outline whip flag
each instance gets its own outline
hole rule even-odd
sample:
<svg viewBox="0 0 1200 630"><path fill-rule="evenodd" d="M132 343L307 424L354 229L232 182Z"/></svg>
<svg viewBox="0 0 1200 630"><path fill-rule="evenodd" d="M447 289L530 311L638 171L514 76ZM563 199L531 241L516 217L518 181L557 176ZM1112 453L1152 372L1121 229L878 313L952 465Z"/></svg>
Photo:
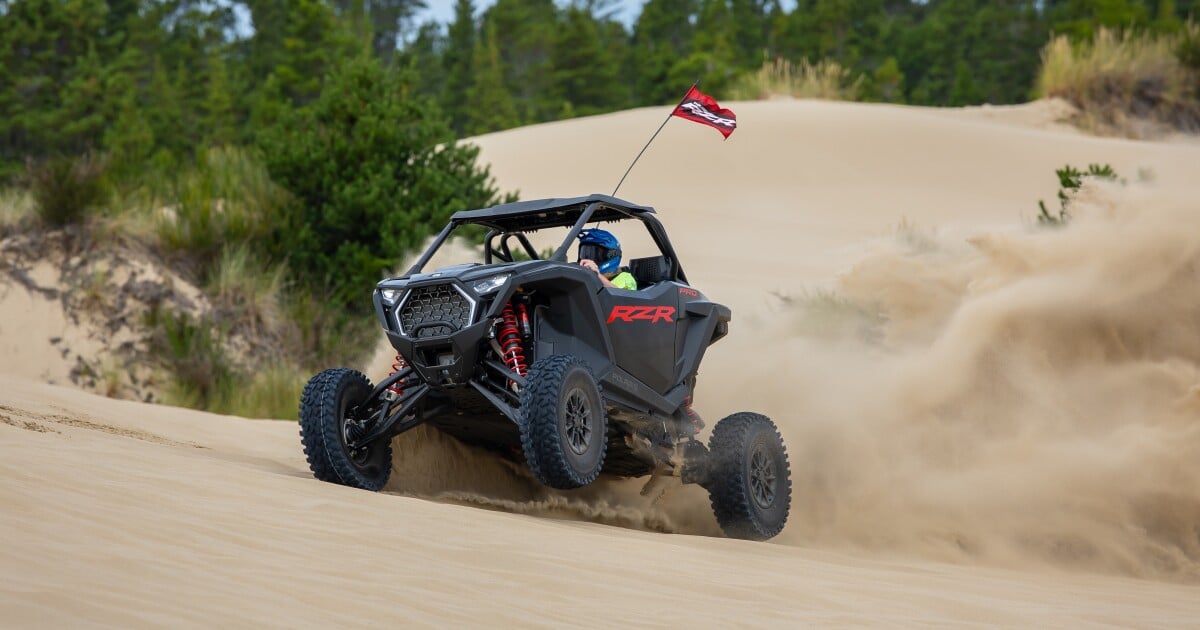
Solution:
<svg viewBox="0 0 1200 630"><path fill-rule="evenodd" d="M672 115L710 126L716 129L727 139L737 127L735 114L731 110L722 108L715 99L699 90L694 84L674 111Z"/></svg>
<svg viewBox="0 0 1200 630"><path fill-rule="evenodd" d="M710 126L716 129L727 139L737 127L736 117L732 111L721 107L715 99L699 90L696 81L651 137L629 166L611 195L616 194L635 164L671 118L676 116Z"/></svg>

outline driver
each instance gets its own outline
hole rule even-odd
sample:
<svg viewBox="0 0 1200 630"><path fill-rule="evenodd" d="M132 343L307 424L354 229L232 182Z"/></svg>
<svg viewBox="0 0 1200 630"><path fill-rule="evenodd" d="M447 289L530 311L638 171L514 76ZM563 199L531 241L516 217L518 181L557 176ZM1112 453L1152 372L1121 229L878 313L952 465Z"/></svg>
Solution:
<svg viewBox="0 0 1200 630"><path fill-rule="evenodd" d="M620 244L617 238L609 232L601 229L583 229L579 236L579 265L596 272L604 286L627 290L637 290L637 284L633 275L626 270L619 267L622 255Z"/></svg>

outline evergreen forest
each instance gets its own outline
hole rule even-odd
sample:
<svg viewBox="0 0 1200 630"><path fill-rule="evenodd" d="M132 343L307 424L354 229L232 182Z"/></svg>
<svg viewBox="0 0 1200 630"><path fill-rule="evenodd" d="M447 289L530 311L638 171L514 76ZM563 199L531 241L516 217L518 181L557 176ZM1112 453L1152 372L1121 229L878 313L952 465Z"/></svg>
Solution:
<svg viewBox="0 0 1200 630"><path fill-rule="evenodd" d="M1196 0L797 0L647 0L629 27L617 20L613 0L497 0L485 8L472 0L454 0L454 19L448 23L417 22L426 0L249 0L242 2L199 0L0 0L0 177L11 180L29 159L99 150L111 155L111 168L131 174L191 161L200 147L256 144L284 110L306 107L318 100L329 74L356 59L370 58L395 78L404 98L418 100L425 116L443 121L459 137L533 123L674 101L696 77L719 99L741 77L772 61L835 62L857 86L856 99L940 106L1017 103L1034 98L1040 51L1055 33L1084 41L1102 27L1153 32L1179 31L1196 12Z"/></svg>

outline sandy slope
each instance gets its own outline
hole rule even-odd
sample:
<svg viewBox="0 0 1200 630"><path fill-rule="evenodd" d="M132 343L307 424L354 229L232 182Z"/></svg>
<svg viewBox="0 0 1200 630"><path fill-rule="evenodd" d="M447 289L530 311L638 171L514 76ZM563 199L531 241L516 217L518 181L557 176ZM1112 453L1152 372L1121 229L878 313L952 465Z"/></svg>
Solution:
<svg viewBox="0 0 1200 630"><path fill-rule="evenodd" d="M490 625L559 624L717 627L739 623L901 624L919 622L1058 625L1086 622L1151 625L1194 622L1200 615L1197 588L1119 578L1051 573L1025 573L863 557L818 550L699 537L672 536L351 491L311 481L296 450L294 425L237 419L100 398L69 389L0 377L4 394L0 448L0 526L5 542L0 549L0 603L6 626L57 627L95 622L125 627L162 625L249 626L436 624L465 621Z"/></svg>
<svg viewBox="0 0 1200 630"><path fill-rule="evenodd" d="M626 183L621 196L659 207L694 284L735 309L732 337L713 348L702 372L699 408L709 421L746 407L775 416L791 445L797 498L788 530L771 545L637 530L712 533L702 494L676 488L657 506L639 499L627 483L597 487L584 500L532 491L518 472L421 435L396 445L412 466L414 444L443 457L412 470L399 463L395 491L447 497L451 503L360 492L315 482L307 474L294 426L109 400L12 376L0 377L0 614L10 626L299 625L471 622L488 625L786 625L1194 625L1200 617L1200 403L1200 351L1194 316L1200 309L1199 146L1095 139L1060 129L1029 109L982 113L810 102L735 103L741 128L728 142L701 126L673 120ZM640 110L495 134L478 139L502 186L531 197L608 192L664 112ZM1055 166L1107 161L1132 180L1141 169L1153 182L1091 190L1070 230L1029 230L1038 197L1052 201ZM836 306L831 320L805 301L784 302L820 287L885 308L889 320L855 326L855 313ZM4 347L22 345L6 329Z"/></svg>

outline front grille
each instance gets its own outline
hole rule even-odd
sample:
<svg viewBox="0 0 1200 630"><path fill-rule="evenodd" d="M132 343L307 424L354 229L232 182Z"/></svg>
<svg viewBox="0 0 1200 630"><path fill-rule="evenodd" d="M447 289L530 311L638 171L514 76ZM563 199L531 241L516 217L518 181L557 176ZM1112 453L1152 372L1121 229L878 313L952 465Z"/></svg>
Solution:
<svg viewBox="0 0 1200 630"><path fill-rule="evenodd" d="M402 333L411 337L422 338L448 335L469 325L473 306L470 300L451 284L413 288L401 305L398 315ZM440 325L420 326L428 323L436 323Z"/></svg>

